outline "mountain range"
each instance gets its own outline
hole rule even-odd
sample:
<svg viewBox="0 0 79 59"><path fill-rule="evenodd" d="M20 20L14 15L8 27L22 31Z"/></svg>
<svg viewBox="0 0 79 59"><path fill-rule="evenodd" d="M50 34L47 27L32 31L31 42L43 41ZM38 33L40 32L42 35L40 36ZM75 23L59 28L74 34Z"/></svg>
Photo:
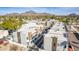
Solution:
<svg viewBox="0 0 79 59"><path fill-rule="evenodd" d="M38 13L34 11L31 10L23 13L11 13L4 15L7 16L47 16L50 15L48 16L52 15L51 16L56 14L44 13ZM75 14L76 13L72 13L68 15L65 15L66 16L79 16L79 15ZM65 16L63 15L61 15L61 16ZM59 15L59 16L60 16L60 15Z"/></svg>

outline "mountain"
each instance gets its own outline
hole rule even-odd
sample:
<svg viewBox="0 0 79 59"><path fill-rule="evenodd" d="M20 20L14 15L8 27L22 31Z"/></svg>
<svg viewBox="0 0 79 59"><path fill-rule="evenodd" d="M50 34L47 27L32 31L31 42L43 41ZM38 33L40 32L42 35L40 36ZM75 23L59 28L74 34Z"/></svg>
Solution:
<svg viewBox="0 0 79 59"><path fill-rule="evenodd" d="M37 13L31 10L24 13Z"/></svg>
<svg viewBox="0 0 79 59"><path fill-rule="evenodd" d="M71 16L79 16L79 15L75 14L77 13L72 13L68 15Z"/></svg>
<svg viewBox="0 0 79 59"><path fill-rule="evenodd" d="M50 15L52 14L46 13L37 13L31 10L24 13L21 13L21 15L29 16L33 15L31 16L41 16Z"/></svg>
<svg viewBox="0 0 79 59"><path fill-rule="evenodd" d="M4 16L44 16L51 15L53 14L45 13L37 13L34 11L31 10L23 13L13 13L7 14Z"/></svg>

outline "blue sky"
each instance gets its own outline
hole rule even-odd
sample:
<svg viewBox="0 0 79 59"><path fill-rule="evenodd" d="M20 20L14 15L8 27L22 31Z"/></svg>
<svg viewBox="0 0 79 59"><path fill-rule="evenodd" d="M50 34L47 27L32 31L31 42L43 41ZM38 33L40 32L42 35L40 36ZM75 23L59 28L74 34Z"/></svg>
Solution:
<svg viewBox="0 0 79 59"><path fill-rule="evenodd" d="M43 13L49 13L59 15L68 15L66 14L74 13L79 14L79 7L0 7L0 14L4 15L2 14L13 13L24 13L24 12L32 10L39 13L45 12Z"/></svg>

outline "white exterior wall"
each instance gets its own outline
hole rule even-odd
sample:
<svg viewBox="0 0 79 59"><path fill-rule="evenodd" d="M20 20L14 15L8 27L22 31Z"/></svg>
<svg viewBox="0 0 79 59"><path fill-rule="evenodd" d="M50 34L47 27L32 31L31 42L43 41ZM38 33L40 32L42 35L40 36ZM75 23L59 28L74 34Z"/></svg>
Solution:
<svg viewBox="0 0 79 59"><path fill-rule="evenodd" d="M44 37L44 49L48 51L52 51L52 39L49 37Z"/></svg>
<svg viewBox="0 0 79 59"><path fill-rule="evenodd" d="M54 34L46 34L44 38L44 49L50 51L52 51L55 47L53 47L53 43L54 43L52 38L50 37L56 37L57 38L56 49L56 51L63 51L64 49L65 44L66 46L65 50L67 50L67 44L68 46L67 42L67 38L63 36L63 33L59 34L52 33Z"/></svg>
<svg viewBox="0 0 79 59"><path fill-rule="evenodd" d="M57 51L63 51L64 49L65 44L67 48L67 37L66 39L63 35L63 33L60 35L58 35L57 46Z"/></svg>
<svg viewBox="0 0 79 59"><path fill-rule="evenodd" d="M27 45L27 38L25 33L21 32L20 32L21 44L26 45ZM18 39L17 32L13 32L13 38L12 36L13 39L11 40L18 43Z"/></svg>
<svg viewBox="0 0 79 59"><path fill-rule="evenodd" d="M25 33L21 32L20 36L21 34L21 44L26 45L27 45L27 38Z"/></svg>
<svg viewBox="0 0 79 59"><path fill-rule="evenodd" d="M17 42L18 42L17 33L18 32L13 32L12 35L13 35L12 39L13 37L12 41Z"/></svg>

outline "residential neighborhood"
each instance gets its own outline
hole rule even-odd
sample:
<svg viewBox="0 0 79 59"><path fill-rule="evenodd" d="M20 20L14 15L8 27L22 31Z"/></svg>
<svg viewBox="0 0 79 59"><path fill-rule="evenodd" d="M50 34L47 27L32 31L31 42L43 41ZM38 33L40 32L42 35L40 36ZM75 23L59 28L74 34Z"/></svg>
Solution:
<svg viewBox="0 0 79 59"><path fill-rule="evenodd" d="M24 13L11 13L3 15L0 16L0 51L79 51L79 15L74 14L66 15L55 15L48 13L37 13L31 10L32 11L28 11ZM61 9L62 11L62 8Z"/></svg>

